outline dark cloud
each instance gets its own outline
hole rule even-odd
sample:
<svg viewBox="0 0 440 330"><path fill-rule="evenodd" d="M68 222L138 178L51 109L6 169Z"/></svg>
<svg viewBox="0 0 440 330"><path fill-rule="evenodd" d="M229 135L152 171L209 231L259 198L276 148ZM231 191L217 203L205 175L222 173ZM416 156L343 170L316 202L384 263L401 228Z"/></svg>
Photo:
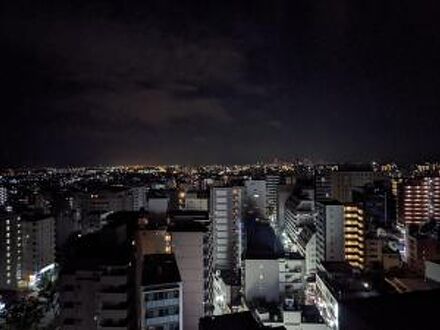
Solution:
<svg viewBox="0 0 440 330"><path fill-rule="evenodd" d="M436 14L440 7L436 2L416 3L409 1L340 1L336 4L323 0L311 1L82 1L60 1L50 5L38 1L5 3L1 16L3 102L2 107L0 163L5 165L24 164L74 164L128 162L242 162L271 157L292 157L301 155L330 160L400 159L407 160L439 157L437 149L440 97L436 91L440 79L438 23Z"/></svg>

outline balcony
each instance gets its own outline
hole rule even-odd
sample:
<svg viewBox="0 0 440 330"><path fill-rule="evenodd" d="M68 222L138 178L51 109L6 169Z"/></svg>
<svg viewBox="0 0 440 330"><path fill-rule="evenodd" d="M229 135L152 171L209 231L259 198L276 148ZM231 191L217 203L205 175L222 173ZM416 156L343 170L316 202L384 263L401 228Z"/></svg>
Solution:
<svg viewBox="0 0 440 330"><path fill-rule="evenodd" d="M127 284L127 278L126 274L122 275L105 275L101 277L101 281L102 285L107 286L123 286Z"/></svg>
<svg viewBox="0 0 440 330"><path fill-rule="evenodd" d="M117 320L107 319L103 319L99 324L99 329L112 330L125 330L129 328L128 325L128 321L127 319Z"/></svg>
<svg viewBox="0 0 440 330"><path fill-rule="evenodd" d="M110 320L111 319L119 319L119 320L128 318L127 317L127 309L103 309L100 314L102 319Z"/></svg>
<svg viewBox="0 0 440 330"><path fill-rule="evenodd" d="M104 301L114 304L125 302L127 301L127 292L101 292L101 300Z"/></svg>

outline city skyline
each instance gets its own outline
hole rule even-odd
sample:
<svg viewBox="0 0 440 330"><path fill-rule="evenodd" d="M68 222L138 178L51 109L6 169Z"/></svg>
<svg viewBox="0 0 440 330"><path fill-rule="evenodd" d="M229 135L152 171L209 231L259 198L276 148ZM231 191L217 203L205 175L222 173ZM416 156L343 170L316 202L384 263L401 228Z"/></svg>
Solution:
<svg viewBox="0 0 440 330"><path fill-rule="evenodd" d="M440 69L437 59L440 38L435 33L440 27L436 18L440 8L437 3L390 2L372 1L362 4L345 0L337 3L298 1L223 1L219 3L201 1L121 2L79 1L72 3L62 1L51 5L19 1L3 5L1 34L4 96L0 135L0 166L83 165L137 163L247 163L275 158L307 157L315 161L339 162L368 160L413 162L440 159L437 147L440 98L436 90Z"/></svg>

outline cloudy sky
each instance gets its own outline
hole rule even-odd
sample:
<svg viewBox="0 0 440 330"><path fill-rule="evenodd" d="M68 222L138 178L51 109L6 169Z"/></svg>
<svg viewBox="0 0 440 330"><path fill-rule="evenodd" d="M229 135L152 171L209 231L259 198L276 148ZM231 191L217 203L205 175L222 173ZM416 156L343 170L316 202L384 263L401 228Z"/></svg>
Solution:
<svg viewBox="0 0 440 330"><path fill-rule="evenodd" d="M241 163L273 158L307 157L322 161L402 160L430 160L440 156L440 5L438 1L382 0L363 1L291 0L198 1L176 0L110 1L82 0L42 2L17 0L4 4L0 16L2 104L0 124L0 165L69 165L137 163Z"/></svg>

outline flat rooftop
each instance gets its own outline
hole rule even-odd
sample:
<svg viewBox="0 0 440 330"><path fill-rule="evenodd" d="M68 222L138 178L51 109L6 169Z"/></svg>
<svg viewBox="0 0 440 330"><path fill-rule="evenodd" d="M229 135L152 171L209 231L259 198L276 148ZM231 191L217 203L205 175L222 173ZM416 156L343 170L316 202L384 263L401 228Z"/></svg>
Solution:
<svg viewBox="0 0 440 330"><path fill-rule="evenodd" d="M274 328L270 327L266 327L253 316L251 312L247 311L243 312L221 315L217 316L211 316L205 317L200 319L200 330L247 330L270 329L274 330L275 329L286 329L283 327L278 327Z"/></svg>
<svg viewBox="0 0 440 330"><path fill-rule="evenodd" d="M176 262L174 254L152 254L145 256L143 261L142 278L142 285L144 286L164 284L176 283L181 281L180 273Z"/></svg>

